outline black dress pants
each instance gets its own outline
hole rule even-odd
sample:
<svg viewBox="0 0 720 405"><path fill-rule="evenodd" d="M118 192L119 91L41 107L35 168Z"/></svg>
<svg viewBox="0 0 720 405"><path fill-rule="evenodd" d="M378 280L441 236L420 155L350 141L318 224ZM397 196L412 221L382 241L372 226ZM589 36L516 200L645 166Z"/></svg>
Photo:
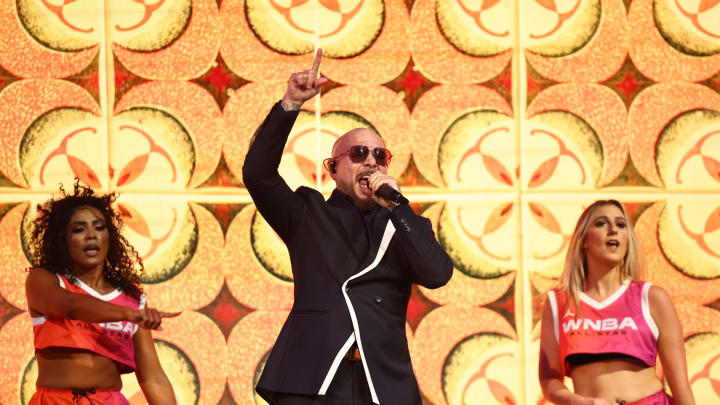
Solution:
<svg viewBox="0 0 720 405"><path fill-rule="evenodd" d="M363 367L362 362L357 360L343 359L340 364L336 373L325 395L309 395L282 393L274 393L273 397L274 401L274 405L368 405L373 404Z"/></svg>

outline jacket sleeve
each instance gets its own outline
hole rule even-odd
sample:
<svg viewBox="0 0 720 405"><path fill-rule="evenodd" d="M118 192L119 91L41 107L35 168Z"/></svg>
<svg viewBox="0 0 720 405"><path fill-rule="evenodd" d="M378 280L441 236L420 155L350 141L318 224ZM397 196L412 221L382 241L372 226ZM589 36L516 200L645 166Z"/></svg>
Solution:
<svg viewBox="0 0 720 405"><path fill-rule="evenodd" d="M450 258L438 242L433 231L430 220L415 214L408 204L401 204L394 209L391 214L391 219L396 229L396 235L404 241L405 251L410 266L409 270L413 283L419 284L427 288L437 288L446 284L451 278L453 271L453 265Z"/></svg>
<svg viewBox="0 0 720 405"><path fill-rule="evenodd" d="M278 102L273 107L258 131L250 147L245 159L242 171L243 182L258 210L273 229L284 242L288 243L292 238L294 228L301 218L304 207L302 199L291 190L278 171L284 148L293 125L298 115L298 111L285 111Z"/></svg>

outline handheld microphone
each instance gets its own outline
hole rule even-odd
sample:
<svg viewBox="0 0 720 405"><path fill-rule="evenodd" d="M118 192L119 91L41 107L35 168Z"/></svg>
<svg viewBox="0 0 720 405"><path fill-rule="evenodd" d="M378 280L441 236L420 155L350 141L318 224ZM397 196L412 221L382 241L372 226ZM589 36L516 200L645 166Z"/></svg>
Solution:
<svg viewBox="0 0 720 405"><path fill-rule="evenodd" d="M375 195L386 200L393 202L397 204L407 204L409 203L408 199L403 196L400 192L396 190L386 183L384 183L375 191Z"/></svg>

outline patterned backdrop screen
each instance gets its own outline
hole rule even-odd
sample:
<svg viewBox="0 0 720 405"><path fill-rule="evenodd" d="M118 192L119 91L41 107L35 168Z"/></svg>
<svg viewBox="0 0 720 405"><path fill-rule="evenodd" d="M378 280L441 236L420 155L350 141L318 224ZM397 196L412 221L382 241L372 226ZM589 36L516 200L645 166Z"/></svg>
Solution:
<svg viewBox="0 0 720 405"><path fill-rule="evenodd" d="M597 198L620 198L631 213L647 262L646 279L669 290L682 320L690 383L699 405L720 402L720 1L711 0L0 0L0 404L27 404L37 373L24 289L29 224L38 204L77 179L99 191L119 191L117 207L126 221L124 233L145 259L143 282L151 307L183 313L154 334L157 350L181 404L264 404L252 390L292 302L293 281L286 248L256 210L241 180L241 166L253 136L273 103L282 97L288 74L311 67L314 49L325 49L320 73L330 81L320 96L305 104L287 144L279 171L291 186L312 186L329 195L335 185L320 164L339 135L354 127L374 128L395 156L389 169L417 212L431 219L439 240L455 262L451 283L437 290L414 287L407 317L407 334L415 370L425 405L544 404L536 376L541 302L559 276L572 229L582 209ZM126 375L123 391L133 404L146 404L133 375Z"/></svg>

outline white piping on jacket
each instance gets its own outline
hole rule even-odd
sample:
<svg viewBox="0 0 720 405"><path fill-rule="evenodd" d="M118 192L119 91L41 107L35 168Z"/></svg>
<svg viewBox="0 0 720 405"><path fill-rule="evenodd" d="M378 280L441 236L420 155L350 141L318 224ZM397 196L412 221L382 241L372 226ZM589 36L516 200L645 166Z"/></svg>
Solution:
<svg viewBox="0 0 720 405"><path fill-rule="evenodd" d="M347 279L341 286L341 291L348 307L353 326L354 332L339 351L319 391L319 395L325 394L336 372L343 355L347 352L354 340L356 340L361 357L368 384L372 402L379 405L379 400L376 393L365 358L358 321L353 307L346 290L348 282L365 274L377 267L383 256L396 230L391 220L388 220L385 230L374 261L364 269Z"/></svg>

